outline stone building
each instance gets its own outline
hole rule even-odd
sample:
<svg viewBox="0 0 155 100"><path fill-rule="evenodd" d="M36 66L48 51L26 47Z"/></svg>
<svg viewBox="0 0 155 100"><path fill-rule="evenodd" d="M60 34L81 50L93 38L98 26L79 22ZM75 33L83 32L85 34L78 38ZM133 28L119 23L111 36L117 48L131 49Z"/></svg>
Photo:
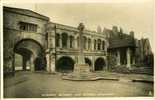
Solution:
<svg viewBox="0 0 155 100"><path fill-rule="evenodd" d="M4 28L3 33L4 39L3 43L4 49L4 73L13 73L18 70L26 70L37 71L44 70L50 72L69 72L74 70L74 64L79 62L79 31L77 27L74 27L60 24L51 22L49 18L43 15L37 13L30 10L17 8L3 7ZM142 63L141 61L147 54L147 60L149 64L150 59L148 55L152 54L151 49L149 45L149 41L144 39L140 40L136 40L134 37L134 33L132 30L129 35L125 34L120 27L120 31L115 25L112 29L106 29L105 27L103 31L99 25L97 31L92 31L85 29L83 36L84 43L83 41L84 55L85 62L89 65L91 71L107 70L111 67L116 66L123 66L130 69L134 64L138 63ZM140 56L144 56L139 60L134 59ZM139 44L144 44L141 42L145 42L144 46ZM146 49L141 49L144 47Z"/></svg>
<svg viewBox="0 0 155 100"><path fill-rule="evenodd" d="M153 57L153 52L152 52L150 43L148 39L149 38L143 38L139 40L136 39L136 43L137 47L135 53L136 51L136 58L137 56L136 62L137 64L141 64L143 66L153 67L153 60L154 62Z"/></svg>
<svg viewBox="0 0 155 100"><path fill-rule="evenodd" d="M33 71L36 70L44 69L44 66L46 66L45 56L46 42L45 37L46 33L46 29L45 25L49 22L49 18L45 16L39 14L35 12L29 10L23 9L14 8L4 7L3 10L3 18L4 24L3 28L4 32L3 35L4 43L3 41L4 51L4 73L13 72L16 70L16 64L17 62L18 64L17 65L22 66L22 69L25 70L29 69ZM18 53L22 57L17 56Z"/></svg>
<svg viewBox="0 0 155 100"><path fill-rule="evenodd" d="M117 26L113 26L113 28L112 29L108 29L104 28L103 33L106 34L106 38L108 42L108 52L107 56L108 62L108 66L109 68L114 67L118 68L119 66L125 68L123 67L134 70L135 66L136 67L143 70L143 71L150 70L147 72L152 72L153 70L153 52L152 52L150 44L148 39L145 39L143 38L139 40L134 37L134 32L132 31L128 34L123 33L123 32L122 28L118 29ZM138 71L140 71L139 69ZM145 69L142 69L143 68Z"/></svg>
<svg viewBox="0 0 155 100"><path fill-rule="evenodd" d="M125 34L122 29L118 30L119 29L115 26L113 26L112 30L108 29L106 29L105 27L104 32L106 35L107 39L109 43L108 52L109 62L109 66L125 66L129 68L130 69L132 64L135 64L135 49L136 47L134 37L134 32L132 31L131 30L130 35Z"/></svg>
<svg viewBox="0 0 155 100"><path fill-rule="evenodd" d="M3 14L4 16L4 68L4 72L6 73L10 72L14 72L19 69L22 70L32 70L30 71L47 70L48 72L63 71L72 71L74 68L74 64L78 62L79 46L78 42L79 38L79 30L75 27L68 26L60 24L50 22L48 17L39 14L30 10L24 9L5 7L4 8ZM90 70L94 71L97 70L103 70L107 68L107 43L104 34L98 33L94 31L84 30L84 37L83 35L84 41L83 45L84 51L85 63L89 64L90 68ZM19 66L21 68L16 68Z"/></svg>

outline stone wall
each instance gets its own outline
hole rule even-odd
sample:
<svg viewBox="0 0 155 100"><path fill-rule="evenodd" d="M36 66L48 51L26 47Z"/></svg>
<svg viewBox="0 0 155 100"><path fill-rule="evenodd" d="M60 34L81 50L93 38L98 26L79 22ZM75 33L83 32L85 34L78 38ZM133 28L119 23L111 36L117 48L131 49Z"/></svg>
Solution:
<svg viewBox="0 0 155 100"><path fill-rule="evenodd" d="M25 39L25 40L29 39L35 41L36 41L44 50L46 46L46 42L45 37L46 31L45 26L48 21L49 20L45 20L38 18L34 18L36 17L21 14L11 11L4 9L3 14L4 21L3 28L4 26L3 36L4 42L3 40L4 50L4 72L6 72L6 73L14 70L14 53L15 53L14 50L16 44L21 41ZM32 32L24 31L20 30L20 26L19 23L22 22L36 24L37 26L37 32ZM38 48L34 48L34 50L36 49Z"/></svg>

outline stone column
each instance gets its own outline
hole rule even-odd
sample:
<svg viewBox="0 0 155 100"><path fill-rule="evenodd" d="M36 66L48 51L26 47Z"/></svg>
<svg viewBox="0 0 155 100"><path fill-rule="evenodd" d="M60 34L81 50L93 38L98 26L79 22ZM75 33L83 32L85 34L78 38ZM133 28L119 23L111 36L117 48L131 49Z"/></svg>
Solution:
<svg viewBox="0 0 155 100"><path fill-rule="evenodd" d="M50 51L48 50L46 55L47 67L46 69L48 71L46 72L53 73L55 72L55 57L56 56L52 55L52 51Z"/></svg>
<svg viewBox="0 0 155 100"><path fill-rule="evenodd" d="M96 51L98 51L98 41L96 39Z"/></svg>
<svg viewBox="0 0 155 100"><path fill-rule="evenodd" d="M91 39L92 43L91 41L91 50L94 51L94 39Z"/></svg>
<svg viewBox="0 0 155 100"><path fill-rule="evenodd" d="M29 70L31 65L30 60L27 60L27 69Z"/></svg>
<svg viewBox="0 0 155 100"><path fill-rule="evenodd" d="M46 55L47 67L46 68L47 72L50 72L50 54L48 52Z"/></svg>
<svg viewBox="0 0 155 100"><path fill-rule="evenodd" d="M70 46L70 36L67 41L67 47L69 50Z"/></svg>
<svg viewBox="0 0 155 100"><path fill-rule="evenodd" d="M70 37L69 39L68 37L67 44L68 50L70 47Z"/></svg>
<svg viewBox="0 0 155 100"><path fill-rule="evenodd" d="M79 48L77 46L77 38L75 38L74 41L74 49L75 49Z"/></svg>
<svg viewBox="0 0 155 100"><path fill-rule="evenodd" d="M135 55L132 55L132 64L135 64Z"/></svg>
<svg viewBox="0 0 155 100"><path fill-rule="evenodd" d="M104 50L102 49L103 43L102 45L102 41L101 39L100 47L100 51Z"/></svg>
<svg viewBox="0 0 155 100"><path fill-rule="evenodd" d="M88 50L88 38L86 37L87 38L86 41L86 50Z"/></svg>
<svg viewBox="0 0 155 100"><path fill-rule="evenodd" d="M131 66L131 59L130 48L127 48L126 54L127 52L126 57L127 55L127 65L126 65L129 69Z"/></svg>
<svg viewBox="0 0 155 100"><path fill-rule="evenodd" d="M50 56L51 58L50 71L53 73L55 73L55 56L53 55Z"/></svg>
<svg viewBox="0 0 155 100"><path fill-rule="evenodd" d="M117 64L119 67L120 63L120 52L121 51L117 50Z"/></svg>
<svg viewBox="0 0 155 100"><path fill-rule="evenodd" d="M12 67L12 71L13 73L12 74L14 77L15 73L15 54L14 52L11 60L10 58L11 62L9 62L10 64L8 65L12 65L11 66L7 66L11 68Z"/></svg>
<svg viewBox="0 0 155 100"><path fill-rule="evenodd" d="M22 60L23 60L23 70L26 70L27 62L27 60L24 56Z"/></svg>
<svg viewBox="0 0 155 100"><path fill-rule="evenodd" d="M59 44L60 48L62 48L62 37L60 33Z"/></svg>
<svg viewBox="0 0 155 100"><path fill-rule="evenodd" d="M31 55L30 60L31 65L30 69L31 71L35 71L34 60L34 55Z"/></svg>
<svg viewBox="0 0 155 100"><path fill-rule="evenodd" d="M95 71L95 66L94 65L95 61L95 57L93 55L92 60L92 71Z"/></svg>

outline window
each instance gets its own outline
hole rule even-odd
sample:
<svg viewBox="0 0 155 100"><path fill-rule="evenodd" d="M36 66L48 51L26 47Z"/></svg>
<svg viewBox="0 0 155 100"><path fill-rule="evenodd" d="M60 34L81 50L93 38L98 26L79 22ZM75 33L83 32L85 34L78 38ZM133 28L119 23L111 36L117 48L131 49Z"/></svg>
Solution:
<svg viewBox="0 0 155 100"><path fill-rule="evenodd" d="M77 37L77 47L79 47L79 37Z"/></svg>
<svg viewBox="0 0 155 100"><path fill-rule="evenodd" d="M98 48L96 49L101 50L101 40L99 38L97 42L98 42L98 46L97 44Z"/></svg>
<svg viewBox="0 0 155 100"><path fill-rule="evenodd" d="M62 46L63 48L67 48L67 45L68 37L67 33L62 33Z"/></svg>
<svg viewBox="0 0 155 100"><path fill-rule="evenodd" d="M96 40L94 40L94 50L96 50Z"/></svg>
<svg viewBox="0 0 155 100"><path fill-rule="evenodd" d="M73 48L73 44L74 38L73 36L70 36L70 48Z"/></svg>
<svg viewBox="0 0 155 100"><path fill-rule="evenodd" d="M57 32L56 37L56 46L59 47L60 45L60 40L59 42L60 38L60 36Z"/></svg>
<svg viewBox="0 0 155 100"><path fill-rule="evenodd" d="M105 41L102 41L102 50L105 50Z"/></svg>
<svg viewBox="0 0 155 100"><path fill-rule="evenodd" d="M86 46L87 40L87 39L84 35L83 38L83 48L86 49L87 49L87 44Z"/></svg>
<svg viewBox="0 0 155 100"><path fill-rule="evenodd" d="M22 22L18 23L20 24L20 30L32 32L37 32L37 25L35 24L29 23Z"/></svg>
<svg viewBox="0 0 155 100"><path fill-rule="evenodd" d="M90 51L91 47L91 39L89 37L88 42L88 48Z"/></svg>

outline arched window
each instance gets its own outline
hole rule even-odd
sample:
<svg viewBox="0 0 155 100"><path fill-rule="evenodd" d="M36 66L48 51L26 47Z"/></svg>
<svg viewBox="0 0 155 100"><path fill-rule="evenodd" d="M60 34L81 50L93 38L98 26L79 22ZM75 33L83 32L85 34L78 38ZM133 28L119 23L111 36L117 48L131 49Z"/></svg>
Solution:
<svg viewBox="0 0 155 100"><path fill-rule="evenodd" d="M102 41L102 50L105 50L105 41Z"/></svg>
<svg viewBox="0 0 155 100"><path fill-rule="evenodd" d="M56 46L59 47L60 45L60 41L59 43L60 37L60 36L57 32L56 37Z"/></svg>
<svg viewBox="0 0 155 100"><path fill-rule="evenodd" d="M91 39L89 37L88 42L88 49L91 49Z"/></svg>
<svg viewBox="0 0 155 100"><path fill-rule="evenodd" d="M68 37L67 33L62 33L62 46L63 48L67 48L67 43Z"/></svg>
<svg viewBox="0 0 155 100"><path fill-rule="evenodd" d="M86 48L87 44L86 46L87 40L87 39L84 35L83 40L83 46L85 50L87 47Z"/></svg>
<svg viewBox="0 0 155 100"><path fill-rule="evenodd" d="M94 40L94 50L96 50L96 40Z"/></svg>
<svg viewBox="0 0 155 100"><path fill-rule="evenodd" d="M99 38L97 42L98 42L98 48L96 49L101 50L101 40Z"/></svg>
<svg viewBox="0 0 155 100"><path fill-rule="evenodd" d="M77 38L77 47L79 47L79 35Z"/></svg>
<svg viewBox="0 0 155 100"><path fill-rule="evenodd" d="M74 38L73 36L70 36L70 48L73 48L73 44Z"/></svg>

